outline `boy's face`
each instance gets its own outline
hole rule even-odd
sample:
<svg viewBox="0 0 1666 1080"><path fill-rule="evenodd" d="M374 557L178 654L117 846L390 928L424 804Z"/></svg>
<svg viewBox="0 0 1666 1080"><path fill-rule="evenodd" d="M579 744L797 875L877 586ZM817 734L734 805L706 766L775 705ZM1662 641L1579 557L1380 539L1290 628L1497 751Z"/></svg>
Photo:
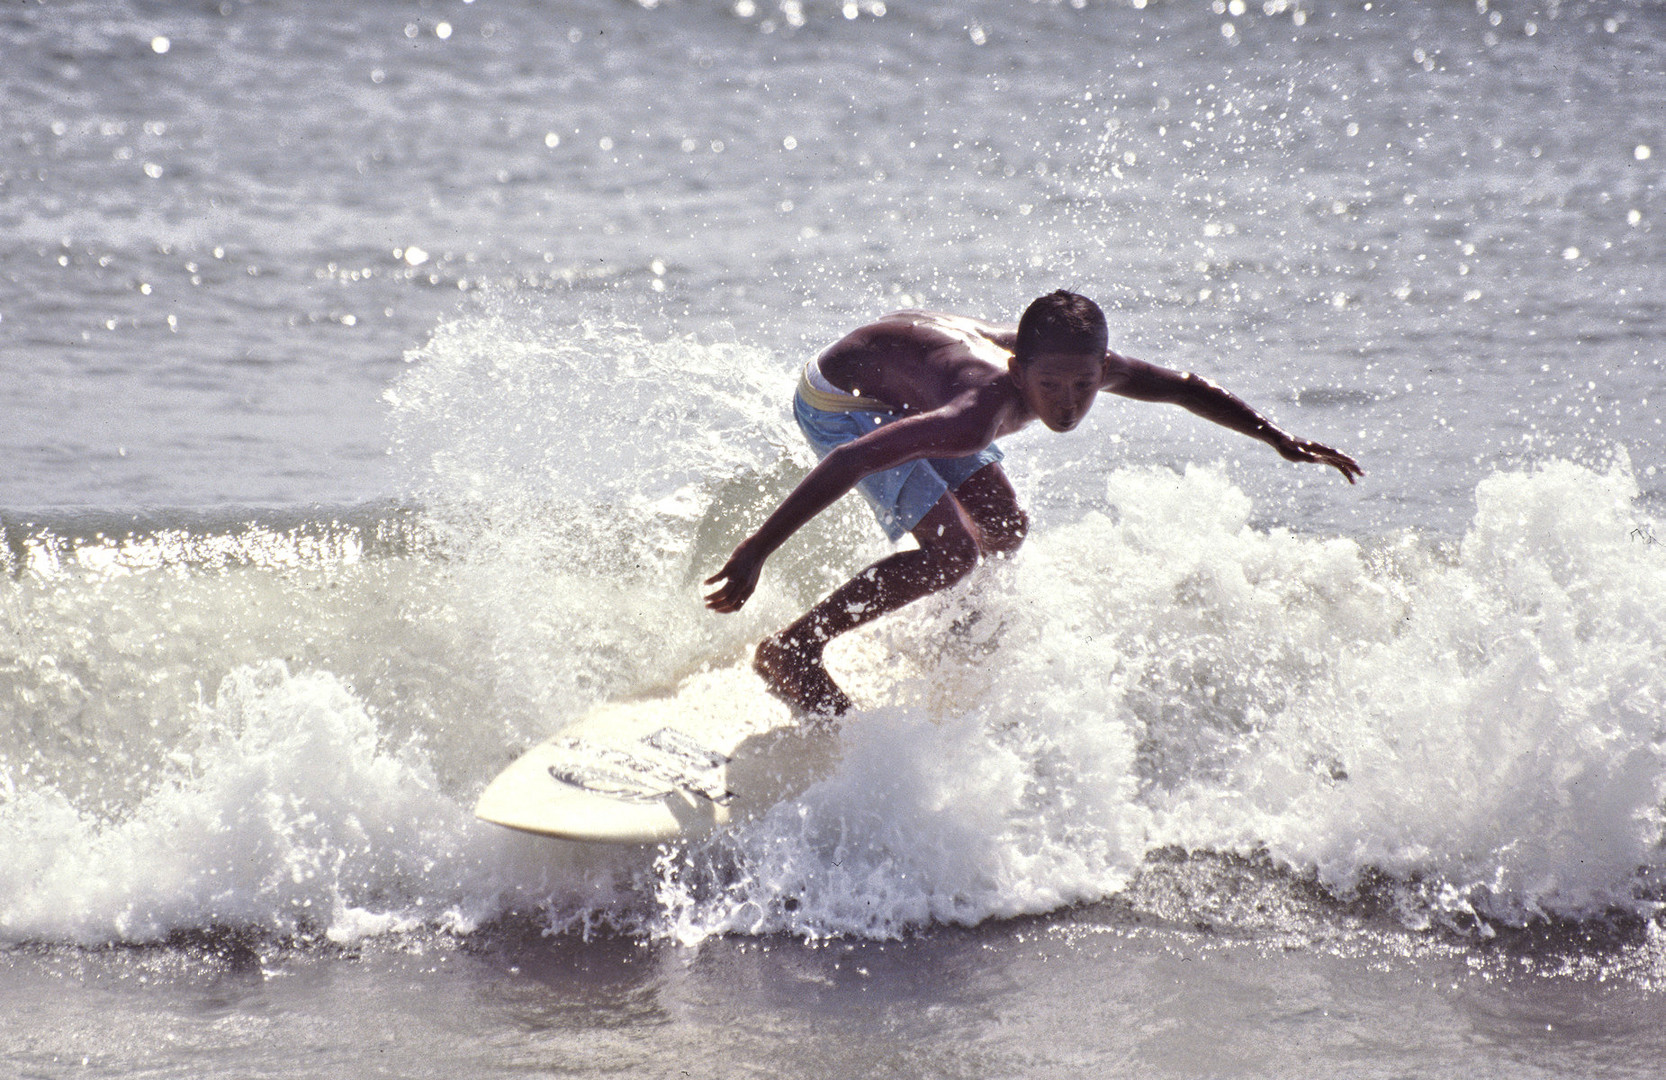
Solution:
<svg viewBox="0 0 1666 1080"><path fill-rule="evenodd" d="M1103 356L1092 353L1060 352L1039 352L1025 365L1012 364L1014 375L1026 405L1048 428L1056 432L1069 431L1079 424L1095 400L1103 379Z"/></svg>

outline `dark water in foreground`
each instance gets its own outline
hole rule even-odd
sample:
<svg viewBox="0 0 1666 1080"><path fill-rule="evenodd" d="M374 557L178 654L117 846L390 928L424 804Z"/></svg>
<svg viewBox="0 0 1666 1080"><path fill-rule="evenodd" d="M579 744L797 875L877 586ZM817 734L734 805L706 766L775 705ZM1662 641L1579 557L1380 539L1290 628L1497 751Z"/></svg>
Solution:
<svg viewBox="0 0 1666 1080"><path fill-rule="evenodd" d="M268 949L224 939L92 951L30 948L9 955L0 1001L10 1019L0 1049L18 1076L374 1076L909 1077L1602 1077L1654 1077L1666 1046L1659 992L1666 962L1658 942L1546 934L1486 946L1437 940L1365 918L1324 916L1325 934L1287 928L1308 923L1302 887L1206 860L1189 865L1158 862L1126 899L1044 917L941 930L899 942L733 937L690 947L611 936L551 939L506 925L462 941L421 936L354 949ZM1188 927L1161 916L1163 908L1213 916ZM1198 903L1198 895L1231 882L1235 895Z"/></svg>

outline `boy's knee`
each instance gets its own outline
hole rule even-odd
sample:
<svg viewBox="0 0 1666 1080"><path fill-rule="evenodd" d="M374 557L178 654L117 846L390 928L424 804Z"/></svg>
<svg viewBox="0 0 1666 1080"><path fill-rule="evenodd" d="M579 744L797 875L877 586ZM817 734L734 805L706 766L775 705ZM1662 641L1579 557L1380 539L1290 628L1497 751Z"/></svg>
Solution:
<svg viewBox="0 0 1666 1080"><path fill-rule="evenodd" d="M1012 513L992 522L982 532L982 543L986 552L993 555L1005 555L1016 551L1023 543L1029 530L1029 520L1024 511L1015 508Z"/></svg>
<svg viewBox="0 0 1666 1080"><path fill-rule="evenodd" d="M945 584L953 583L964 577L976 567L980 556L979 542L973 535L963 529L946 531L927 549L939 578Z"/></svg>

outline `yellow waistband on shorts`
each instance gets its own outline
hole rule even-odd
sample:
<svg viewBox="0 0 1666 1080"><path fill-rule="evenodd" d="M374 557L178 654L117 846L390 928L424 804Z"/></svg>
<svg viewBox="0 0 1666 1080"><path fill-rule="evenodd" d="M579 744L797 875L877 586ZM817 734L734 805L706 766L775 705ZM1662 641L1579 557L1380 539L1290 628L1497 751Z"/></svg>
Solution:
<svg viewBox="0 0 1666 1080"><path fill-rule="evenodd" d="M809 367L807 364L797 387L797 393L810 407L826 412L874 411L895 412L893 407L879 400L833 390L831 391L815 386L809 378Z"/></svg>

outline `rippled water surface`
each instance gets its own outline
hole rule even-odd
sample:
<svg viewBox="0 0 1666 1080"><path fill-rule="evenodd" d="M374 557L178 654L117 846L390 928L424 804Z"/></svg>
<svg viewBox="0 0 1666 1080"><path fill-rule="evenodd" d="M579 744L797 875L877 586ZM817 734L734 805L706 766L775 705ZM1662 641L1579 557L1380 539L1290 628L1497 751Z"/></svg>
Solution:
<svg viewBox="0 0 1666 1080"><path fill-rule="evenodd" d="M1666 540L1665 314L1666 8L1646 1L948 3L896 0L168 4L88 1L10 6L0 21L0 828L0 1062L21 1075L801 1075L1650 1076L1659 1058ZM475 823L473 798L512 755L597 703L668 694L698 678L762 698L744 667L749 646L885 549L860 505L838 505L780 551L743 616L707 614L696 587L811 464L786 411L801 362L860 321L909 305L1012 320L1032 296L1064 285L1103 302L1117 350L1212 377L1292 430L1357 455L1368 475L1354 488L1175 410L1108 398L1070 438L1031 431L1007 442L1007 467L1035 522L1021 557L837 645L830 662L859 700L833 771L758 818L675 850L581 849Z"/></svg>

